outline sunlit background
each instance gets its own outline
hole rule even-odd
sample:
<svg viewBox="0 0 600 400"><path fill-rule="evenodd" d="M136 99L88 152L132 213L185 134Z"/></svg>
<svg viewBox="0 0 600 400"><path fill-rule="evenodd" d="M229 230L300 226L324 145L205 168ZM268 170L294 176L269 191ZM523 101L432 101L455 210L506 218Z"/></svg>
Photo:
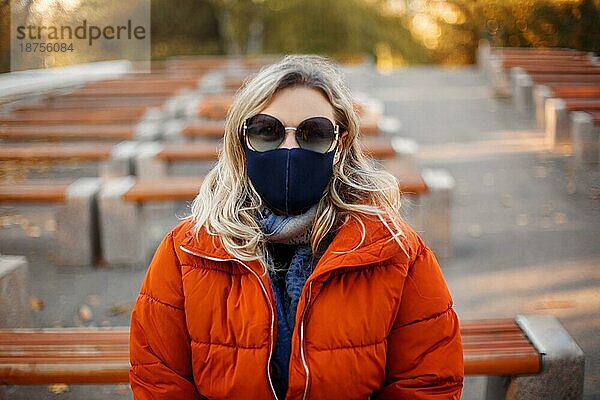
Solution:
<svg viewBox="0 0 600 400"><path fill-rule="evenodd" d="M456 65L473 63L479 39L484 39L497 46L546 47L564 47L597 52L600 48L600 0L594 0L276 0L151 0L152 29L152 59L161 59L176 55L199 54L274 54L298 52L326 54L347 62L356 62L371 59L384 67L427 63ZM80 14L96 1L66 0L22 0L14 2L26 8L32 18L55 13ZM0 0L0 71L8 71L10 64L9 47L10 0Z"/></svg>

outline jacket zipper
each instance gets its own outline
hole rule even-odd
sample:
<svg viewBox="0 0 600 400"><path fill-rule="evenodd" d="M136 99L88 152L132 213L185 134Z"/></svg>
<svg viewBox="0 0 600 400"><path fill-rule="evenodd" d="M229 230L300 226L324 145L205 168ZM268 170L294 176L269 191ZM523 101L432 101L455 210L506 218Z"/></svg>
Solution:
<svg viewBox="0 0 600 400"><path fill-rule="evenodd" d="M306 376L304 392L303 396L303 400L306 400L308 392L310 372L306 359L304 347L304 327L305 317L307 313L310 302L312 290L312 280L309 284L307 302L302 314L301 322L300 327L300 349L301 357L305 372Z"/></svg>
<svg viewBox="0 0 600 400"><path fill-rule="evenodd" d="M273 349L274 323L274 313L273 306L269 298L268 293L262 281L257 273L240 260L234 259L223 259L206 256L192 251L186 248L182 245L180 245L180 249L185 252L192 255L213 261L222 262L235 262L241 265L253 274L258 280L266 300L269 306L271 318L270 335L270 342L269 353L266 371L272 393L275 400L278 400L272 381L270 371L270 366ZM304 369L308 372L306 364ZM304 362L304 355L303 360Z"/></svg>

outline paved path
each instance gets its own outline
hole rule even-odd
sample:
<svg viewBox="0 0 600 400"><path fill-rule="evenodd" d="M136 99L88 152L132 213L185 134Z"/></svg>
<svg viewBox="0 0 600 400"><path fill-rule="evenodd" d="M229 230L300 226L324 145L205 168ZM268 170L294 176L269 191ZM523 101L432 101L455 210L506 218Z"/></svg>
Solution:
<svg viewBox="0 0 600 400"><path fill-rule="evenodd" d="M369 66L348 68L348 76L354 91L362 91L385 101L385 114L399 118L402 123L402 134L420 142L419 165L448 169L457 181L451 214L454 253L451 258L440 261L461 318L511 317L518 313L545 313L557 315L586 353L585 400L600 397L600 258L600 200L580 191L570 194L567 188L569 180L568 156L545 149L541 131L535 129L533 121L517 118L509 101L494 99L487 83L475 69L445 69L423 67L399 70L387 75L380 75ZM12 254L28 254L31 261L31 292L44 301L44 308L35 314L35 326L128 325L130 305L134 302L145 269L91 268L57 268L52 263L52 233L42 228L41 237L22 241L23 227L30 225L44 226L49 217L40 212L25 223L17 224L13 212L3 209L0 215L11 215L10 227L0 230L1 251ZM131 398L126 387L104 386L93 387L72 386L58 398L66 399ZM46 387L9 388L9 399L57 399ZM463 399L481 399L484 378L467 379ZM78 309L85 304L92 313L90 321L83 321Z"/></svg>

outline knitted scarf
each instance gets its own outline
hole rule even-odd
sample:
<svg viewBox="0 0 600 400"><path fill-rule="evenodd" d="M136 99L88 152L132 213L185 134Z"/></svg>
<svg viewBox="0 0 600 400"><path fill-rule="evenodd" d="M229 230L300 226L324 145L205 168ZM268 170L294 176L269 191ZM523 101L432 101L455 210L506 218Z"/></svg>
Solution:
<svg viewBox="0 0 600 400"><path fill-rule="evenodd" d="M272 379L278 398L284 398L288 384L288 373L291 348L291 338L295 323L296 312L300 296L305 283L312 272L316 263L309 245L312 225L316 214L316 205L303 214L290 216L286 215L282 216L276 215L269 209L262 210L258 221L266 237L268 244L268 262L272 268L270 273L271 283L275 295L277 316L277 336L272 359Z"/></svg>

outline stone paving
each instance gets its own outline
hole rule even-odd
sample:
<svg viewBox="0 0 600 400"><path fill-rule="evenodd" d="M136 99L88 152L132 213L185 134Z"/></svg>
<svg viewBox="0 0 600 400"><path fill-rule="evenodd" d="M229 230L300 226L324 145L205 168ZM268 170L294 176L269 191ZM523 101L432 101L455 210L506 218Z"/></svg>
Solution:
<svg viewBox="0 0 600 400"><path fill-rule="evenodd" d="M362 91L384 101L386 115L397 117L402 123L401 135L415 139L420 145L418 164L423 167L445 168L455 177L456 185L451 207L453 251L451 257L439 260L455 301L455 306L462 319L512 317L519 313L553 314L557 316L586 354L585 400L600 398L600 300L600 198L579 186L573 187L568 151L550 151L543 144L543 133L535 127L534 121L517 114L508 100L494 98L488 83L475 68L444 69L432 67L423 67L395 70L388 74L380 74L370 65L347 68L348 78L354 91ZM34 326L115 326L128 324L129 313L145 271L145 265L133 268L99 267L58 268L52 263L53 251L52 226L46 226L52 215L37 206L30 214L0 207L4 228L0 230L0 252L7 254L26 254L30 262L31 293L39 302L34 302ZM98 386L8 387L7 399L131 399L127 386L100 385ZM463 399L482 399L485 378L473 377L466 380ZM36 226L42 228L38 231L26 230Z"/></svg>

